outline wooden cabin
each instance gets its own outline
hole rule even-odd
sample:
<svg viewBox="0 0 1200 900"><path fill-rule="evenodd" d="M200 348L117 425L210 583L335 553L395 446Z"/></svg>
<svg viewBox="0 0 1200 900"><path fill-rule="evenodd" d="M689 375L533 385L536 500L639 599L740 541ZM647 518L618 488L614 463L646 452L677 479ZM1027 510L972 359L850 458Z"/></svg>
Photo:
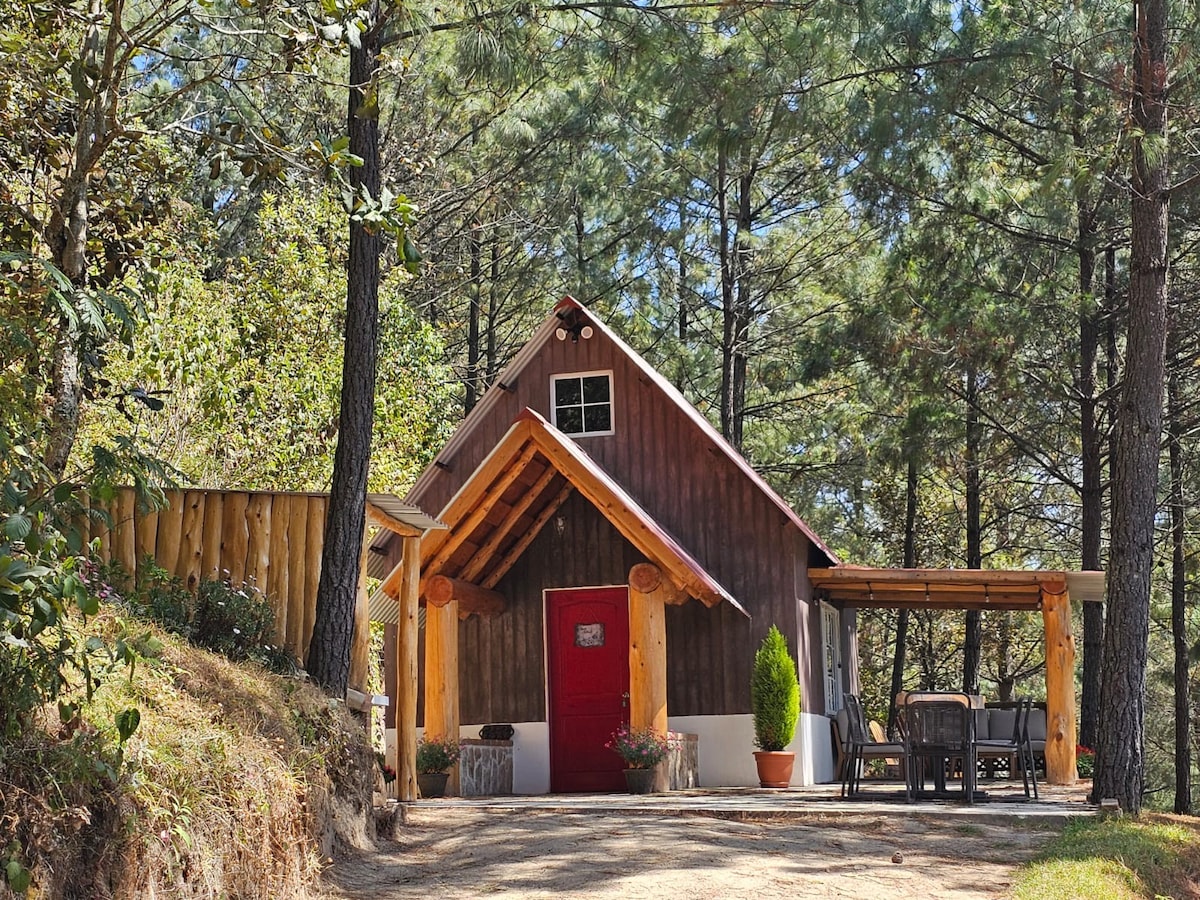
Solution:
<svg viewBox="0 0 1200 900"><path fill-rule="evenodd" d="M816 599L807 571L839 564L827 547L679 391L574 299L564 298L477 404L405 498L447 525L420 537L420 595L426 623L420 637L417 720L425 723L427 705L441 728L473 739L487 723L513 725L513 791L521 793L623 789L620 758L602 746L624 721L697 735L699 783L707 787L756 784L749 688L754 653L771 624L781 628L799 665L803 710L795 742L797 784L833 780L835 767L829 720L844 692L857 689L853 612ZM383 620L402 567L402 538L383 530L368 548L367 573L390 580L371 602L372 616ZM387 666L388 694L397 697L396 666Z"/></svg>

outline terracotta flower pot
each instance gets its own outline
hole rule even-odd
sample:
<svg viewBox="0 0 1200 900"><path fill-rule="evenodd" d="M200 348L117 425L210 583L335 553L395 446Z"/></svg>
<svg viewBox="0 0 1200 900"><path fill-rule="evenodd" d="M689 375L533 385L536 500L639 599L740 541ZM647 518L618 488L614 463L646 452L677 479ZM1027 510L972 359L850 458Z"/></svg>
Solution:
<svg viewBox="0 0 1200 900"><path fill-rule="evenodd" d="M789 786L794 766L795 753L790 751L754 751L760 786L770 788L785 788Z"/></svg>
<svg viewBox="0 0 1200 900"><path fill-rule="evenodd" d="M632 794L647 794L653 792L656 770L652 769L623 769L628 791Z"/></svg>

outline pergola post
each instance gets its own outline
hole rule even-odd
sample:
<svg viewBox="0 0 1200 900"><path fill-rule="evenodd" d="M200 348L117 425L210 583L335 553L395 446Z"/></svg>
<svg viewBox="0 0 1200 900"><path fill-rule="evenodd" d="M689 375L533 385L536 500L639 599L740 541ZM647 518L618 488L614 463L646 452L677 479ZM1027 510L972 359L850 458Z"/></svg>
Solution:
<svg viewBox="0 0 1200 900"><path fill-rule="evenodd" d="M430 738L440 738L457 741L460 733L458 663L458 600L451 600L440 608L426 603L425 683L424 734ZM457 767L451 771L447 789L452 796L457 794L459 783Z"/></svg>
<svg viewBox="0 0 1200 900"><path fill-rule="evenodd" d="M1041 595L1045 640L1047 719L1047 729L1045 753L1047 782L1051 784L1070 785L1076 781L1076 727L1074 674L1075 668L1075 642L1072 630L1071 609L1066 583L1050 582L1041 584Z"/></svg>
<svg viewBox="0 0 1200 900"><path fill-rule="evenodd" d="M416 768L416 722L418 683L418 587L420 575L420 535L405 535L402 539L402 574L397 598L399 606L395 649L396 655L396 687L395 694L396 758L391 762L396 773L396 796L400 801L417 800Z"/></svg>
<svg viewBox="0 0 1200 900"><path fill-rule="evenodd" d="M677 592L656 566L644 562L633 567L629 575L629 607L630 727L635 730L648 728L664 735L668 729L666 670L666 644L665 605ZM654 790L668 790L667 765L660 765L655 776Z"/></svg>

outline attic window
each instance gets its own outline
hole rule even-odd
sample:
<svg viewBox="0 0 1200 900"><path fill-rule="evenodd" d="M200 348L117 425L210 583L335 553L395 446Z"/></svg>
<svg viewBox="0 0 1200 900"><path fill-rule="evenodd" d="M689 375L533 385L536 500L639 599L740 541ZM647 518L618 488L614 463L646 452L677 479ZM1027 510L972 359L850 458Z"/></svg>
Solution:
<svg viewBox="0 0 1200 900"><path fill-rule="evenodd" d="M552 423L565 434L580 435L605 435L613 433L612 405L612 372L589 372L552 377Z"/></svg>

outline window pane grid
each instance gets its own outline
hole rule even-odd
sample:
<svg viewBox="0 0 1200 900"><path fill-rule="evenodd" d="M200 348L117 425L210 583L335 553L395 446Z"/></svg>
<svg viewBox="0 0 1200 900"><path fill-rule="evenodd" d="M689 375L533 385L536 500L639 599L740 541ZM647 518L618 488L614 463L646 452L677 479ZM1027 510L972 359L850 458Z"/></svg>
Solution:
<svg viewBox="0 0 1200 900"><path fill-rule="evenodd" d="M554 422L560 430L568 434L586 434L607 433L612 431L611 374L556 377L553 382Z"/></svg>

